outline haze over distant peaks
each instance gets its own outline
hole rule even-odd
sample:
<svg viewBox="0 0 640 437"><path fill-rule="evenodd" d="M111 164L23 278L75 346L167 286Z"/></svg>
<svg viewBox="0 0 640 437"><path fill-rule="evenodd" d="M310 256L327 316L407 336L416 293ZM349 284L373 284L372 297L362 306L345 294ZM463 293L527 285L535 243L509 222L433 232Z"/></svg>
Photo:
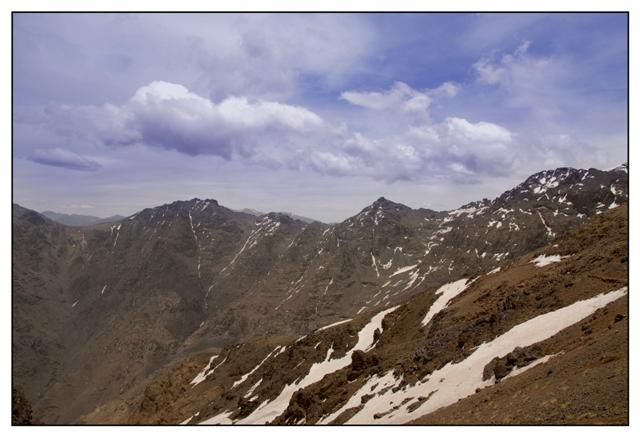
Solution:
<svg viewBox="0 0 640 437"><path fill-rule="evenodd" d="M306 223L312 223L318 220L304 216L298 215L291 212L278 212L288 216L294 219L299 220ZM267 213L255 209L247 208L243 208L245 209L235 210L235 211L244 213L256 216L256 217L261 216L267 214Z"/></svg>
<svg viewBox="0 0 640 437"><path fill-rule="evenodd" d="M101 218L96 216L76 214L66 214L47 210L42 212L42 215L52 220L65 225L72 226L86 226L95 224L115 222L122 220L125 217L117 214L106 218Z"/></svg>

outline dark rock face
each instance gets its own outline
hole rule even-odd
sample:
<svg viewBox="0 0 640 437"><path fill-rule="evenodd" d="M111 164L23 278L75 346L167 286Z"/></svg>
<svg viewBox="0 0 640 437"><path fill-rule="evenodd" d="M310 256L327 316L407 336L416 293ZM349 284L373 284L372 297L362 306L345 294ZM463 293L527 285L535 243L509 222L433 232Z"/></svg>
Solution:
<svg viewBox="0 0 640 437"><path fill-rule="evenodd" d="M31 403L27 400L21 387L14 387L12 390L12 425L29 425L33 423L33 418Z"/></svg>
<svg viewBox="0 0 640 437"><path fill-rule="evenodd" d="M366 371L375 370L379 363L379 358L375 353L371 354L366 354L364 351L357 350L352 353L350 370L347 376L347 381L353 381L361 375Z"/></svg>
<svg viewBox="0 0 640 437"><path fill-rule="evenodd" d="M517 347L504 357L496 357L485 366L483 373L483 380L487 380L494 376L498 381L508 375L515 368L520 368L524 367L541 356L541 352L539 348L535 346L524 349L520 347Z"/></svg>
<svg viewBox="0 0 640 437"><path fill-rule="evenodd" d="M256 216L227 209L214 200L194 199L146 209L117 223L69 228L53 222L32 211L13 205L13 249L14 381L23 385L38 410L46 411L43 422L68 423L110 399L116 398L171 361L208 347L220 347L260 335L299 335L333 322L401 302L418 293L462 277L476 275L552 241L557 236L593 216L627 201L627 173L622 169L612 171L559 169L538 173L496 199L478 201L449 212L415 209L381 198L356 215L338 224L306 223L277 212ZM542 306L554 303L540 291L535 297L510 296L502 302L505 311L514 311L539 297ZM465 337L452 338L461 349L472 337L471 327ZM88 390L85 381L93 381ZM357 378L357 367L351 377Z"/></svg>

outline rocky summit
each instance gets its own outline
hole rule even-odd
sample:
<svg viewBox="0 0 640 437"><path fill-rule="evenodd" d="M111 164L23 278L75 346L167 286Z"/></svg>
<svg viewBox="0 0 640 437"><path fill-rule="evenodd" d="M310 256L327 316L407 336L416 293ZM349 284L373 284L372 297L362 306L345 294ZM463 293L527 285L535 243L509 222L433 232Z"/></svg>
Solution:
<svg viewBox="0 0 640 437"><path fill-rule="evenodd" d="M583 423L628 423L628 270L627 167L607 171L563 168L536 173L494 200L482 199L449 212L410 208L382 197L340 224L295 219L284 213L255 214L230 210L212 199L182 201L143 210L119 221L67 227L19 205L13 206L12 312L13 330L12 352L15 420L42 423Z"/></svg>

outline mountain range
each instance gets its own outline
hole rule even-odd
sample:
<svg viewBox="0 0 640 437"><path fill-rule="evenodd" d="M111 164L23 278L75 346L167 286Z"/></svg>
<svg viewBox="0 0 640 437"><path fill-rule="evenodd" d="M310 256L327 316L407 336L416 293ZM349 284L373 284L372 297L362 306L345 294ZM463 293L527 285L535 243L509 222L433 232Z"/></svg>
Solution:
<svg viewBox="0 0 640 437"><path fill-rule="evenodd" d="M72 214L59 213L51 211L43 211L41 214L47 218L64 225L71 226L85 226L102 223L117 222L123 219L124 217L120 215L114 215L109 217L103 218L88 215Z"/></svg>
<svg viewBox="0 0 640 437"><path fill-rule="evenodd" d="M34 420L43 423L175 423L185 422L292 423L481 422L538 421L524 404L521 415L474 416L457 405L487 396L489 403L478 400L471 411L509 407L509 393L520 393L534 371L509 376L527 365L543 370L546 361L564 360L548 382L582 384L591 377L573 375L582 355L593 357L606 348L603 365L592 372L614 371L610 384L618 393L610 412L583 410L556 418L558 422L625 421L624 385L626 378L626 309L624 299L628 269L627 228L628 169L623 166L608 171L561 168L537 173L493 200L483 199L450 211L417 210L381 197L354 216L335 224L303 221L282 213L253 214L229 209L212 199L180 201L144 210L115 222L70 227L14 204L12 244L13 382L32 405ZM453 391L438 378L464 379L467 367L483 375ZM512 329L536 332L532 338L508 337ZM527 325L541 316L545 323ZM578 315L557 318L563 311Z"/></svg>

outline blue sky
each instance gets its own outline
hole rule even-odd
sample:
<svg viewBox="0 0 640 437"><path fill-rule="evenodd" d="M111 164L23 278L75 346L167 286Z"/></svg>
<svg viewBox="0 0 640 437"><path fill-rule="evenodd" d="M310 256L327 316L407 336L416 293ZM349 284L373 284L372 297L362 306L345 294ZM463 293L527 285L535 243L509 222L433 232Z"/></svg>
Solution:
<svg viewBox="0 0 640 437"><path fill-rule="evenodd" d="M291 211L330 222L345 219L382 195L416 208L451 209L478 198L494 197L536 171L563 166L608 168L627 161L627 15L619 14L230 14L58 14L14 14L13 63L14 87L14 201L34 209L98 215L125 214L178 199L215 198L228 207Z"/></svg>

